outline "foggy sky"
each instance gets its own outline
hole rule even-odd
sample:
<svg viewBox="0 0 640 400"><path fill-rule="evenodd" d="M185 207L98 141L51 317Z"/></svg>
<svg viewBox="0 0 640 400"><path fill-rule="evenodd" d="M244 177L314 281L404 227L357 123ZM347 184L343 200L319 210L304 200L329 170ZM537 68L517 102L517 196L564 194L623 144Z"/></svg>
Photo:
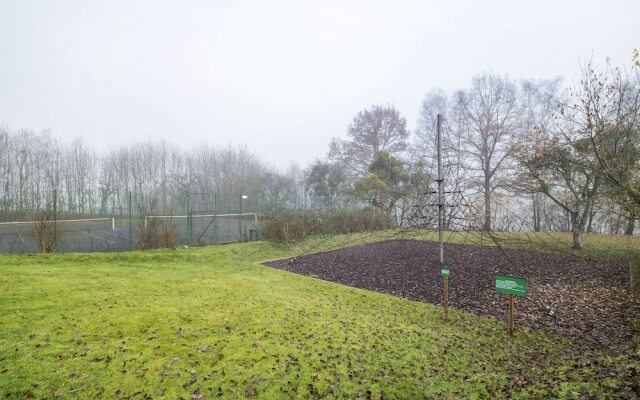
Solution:
<svg viewBox="0 0 640 400"><path fill-rule="evenodd" d="M513 78L552 78L561 76L570 81L579 70L579 63L592 56L598 62L609 56L613 63L629 65L633 48L640 47L640 1L433 1L61 1L0 0L0 126L14 130L25 128L37 131L50 128L54 136L69 141L80 135L97 150L148 139L161 138L188 148L200 142L245 144L274 166L284 168L292 159L304 166L313 159L325 157L331 136L346 137L346 129L356 112L373 104L394 104L414 129L421 100L428 90L439 87L450 91L468 85L473 75L483 72L506 74Z"/></svg>

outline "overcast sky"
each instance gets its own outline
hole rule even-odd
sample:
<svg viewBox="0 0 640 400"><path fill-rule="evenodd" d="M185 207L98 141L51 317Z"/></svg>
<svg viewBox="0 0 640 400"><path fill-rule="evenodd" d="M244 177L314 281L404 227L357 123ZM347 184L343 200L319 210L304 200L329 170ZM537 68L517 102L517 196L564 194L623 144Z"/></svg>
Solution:
<svg viewBox="0 0 640 400"><path fill-rule="evenodd" d="M245 144L272 165L283 168L293 159L304 167L312 159L325 157L331 136L343 136L355 113L373 104L394 104L414 129L421 100L429 89L440 87L449 91L468 85L472 76L485 71L508 75L513 78L550 78L561 76L570 81L579 68L579 62L593 55L599 61L608 56L616 64L629 64L634 47L640 47L640 1L329 1L141 1L52 1L0 0L0 125L13 131L23 128L39 131L47 129L65 142L80 135L97 150L158 137L188 148L201 142Z"/></svg>

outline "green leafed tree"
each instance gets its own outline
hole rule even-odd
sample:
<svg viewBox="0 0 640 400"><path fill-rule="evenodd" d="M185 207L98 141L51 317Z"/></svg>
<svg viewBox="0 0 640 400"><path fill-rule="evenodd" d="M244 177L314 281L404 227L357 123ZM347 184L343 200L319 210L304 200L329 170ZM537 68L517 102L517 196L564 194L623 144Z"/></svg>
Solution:
<svg viewBox="0 0 640 400"><path fill-rule="evenodd" d="M315 206L330 206L335 204L341 194L345 193L347 186L347 177L342 164L317 160L309 166L305 173L304 183L306 192Z"/></svg>
<svg viewBox="0 0 640 400"><path fill-rule="evenodd" d="M384 150L379 152L375 158L368 166L368 175L356 181L354 187L355 194L361 196L371 196L372 204L382 210L385 214L389 214L397 201L403 194L402 185L404 179L403 170L403 163L398 159L392 156L388 151Z"/></svg>

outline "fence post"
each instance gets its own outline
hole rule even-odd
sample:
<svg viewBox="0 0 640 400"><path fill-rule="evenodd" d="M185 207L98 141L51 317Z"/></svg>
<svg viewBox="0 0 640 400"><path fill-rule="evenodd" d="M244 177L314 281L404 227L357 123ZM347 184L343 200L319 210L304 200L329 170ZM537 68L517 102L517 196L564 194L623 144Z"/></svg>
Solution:
<svg viewBox="0 0 640 400"><path fill-rule="evenodd" d="M187 246L191 246L192 236L192 222L191 217L190 196L190 192L187 192L187 206L186 210L187 214Z"/></svg>
<svg viewBox="0 0 640 400"><path fill-rule="evenodd" d="M242 242L242 202L243 198L242 194L239 194L239 218L238 222L239 232L239 242Z"/></svg>
<svg viewBox="0 0 640 400"><path fill-rule="evenodd" d="M54 248L58 249L57 248L57 239L58 241L57 234L57 190L54 190L53 193L53 242Z"/></svg>
<svg viewBox="0 0 640 400"><path fill-rule="evenodd" d="M132 193L133 192L129 191L128 205L129 217L129 250L132 250Z"/></svg>
<svg viewBox="0 0 640 400"><path fill-rule="evenodd" d="M213 194L214 198L214 243L217 244L219 240L219 224L217 202L217 194L215 193Z"/></svg>

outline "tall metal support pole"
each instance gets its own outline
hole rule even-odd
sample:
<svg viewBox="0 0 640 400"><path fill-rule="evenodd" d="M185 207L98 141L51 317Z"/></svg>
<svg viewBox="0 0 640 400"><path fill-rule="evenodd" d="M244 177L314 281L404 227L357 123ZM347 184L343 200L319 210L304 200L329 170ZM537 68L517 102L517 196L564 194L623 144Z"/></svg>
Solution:
<svg viewBox="0 0 640 400"><path fill-rule="evenodd" d="M442 117L440 113L437 116L437 137L436 141L437 151L437 170L438 176L437 180L438 184L438 220L439 242L439 260L442 265L444 262L444 208L443 185L442 167L441 134Z"/></svg>
<svg viewBox="0 0 640 400"><path fill-rule="evenodd" d="M54 249L57 248L57 239L58 241L57 234L57 190L54 190L53 193L53 243Z"/></svg>
<svg viewBox="0 0 640 400"><path fill-rule="evenodd" d="M129 217L129 249L132 250L132 193L130 190L129 193L128 205Z"/></svg>

